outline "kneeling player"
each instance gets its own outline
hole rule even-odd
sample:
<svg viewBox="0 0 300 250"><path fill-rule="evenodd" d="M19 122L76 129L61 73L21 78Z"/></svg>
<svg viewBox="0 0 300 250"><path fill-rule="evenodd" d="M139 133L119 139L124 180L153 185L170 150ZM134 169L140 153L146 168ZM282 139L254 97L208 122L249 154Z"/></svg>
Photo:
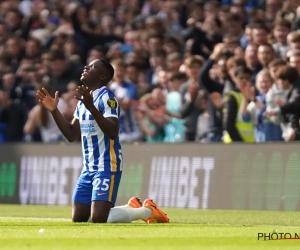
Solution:
<svg viewBox="0 0 300 250"><path fill-rule="evenodd" d="M57 108L58 100L58 92L56 92L54 99L44 88L36 92L41 104L50 111L56 122L58 127L69 142L74 142L81 135L84 167L77 183L73 196L73 201L72 218L73 222L86 222L90 219L93 223L126 223L134 220L141 219L149 223L168 223L169 219L156 205L153 201L148 199L142 204L137 197L132 197L126 206L114 207L121 178L122 172L122 154L118 136L119 134L119 122L120 106L114 95L106 86L112 80L114 73L114 69L106 60L95 60L85 67L81 79L84 84L76 89L81 96L80 98L76 97L79 101L75 111L73 121L70 123L66 121Z"/></svg>

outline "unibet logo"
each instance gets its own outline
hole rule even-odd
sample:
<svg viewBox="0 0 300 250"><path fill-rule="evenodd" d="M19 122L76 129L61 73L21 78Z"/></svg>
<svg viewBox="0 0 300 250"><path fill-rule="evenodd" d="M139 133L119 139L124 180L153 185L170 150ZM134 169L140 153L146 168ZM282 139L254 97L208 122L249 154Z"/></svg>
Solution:
<svg viewBox="0 0 300 250"><path fill-rule="evenodd" d="M0 197L2 198L9 197L7 198L14 197L16 188L17 175L17 171L15 163L10 163L10 164L3 162L0 166Z"/></svg>

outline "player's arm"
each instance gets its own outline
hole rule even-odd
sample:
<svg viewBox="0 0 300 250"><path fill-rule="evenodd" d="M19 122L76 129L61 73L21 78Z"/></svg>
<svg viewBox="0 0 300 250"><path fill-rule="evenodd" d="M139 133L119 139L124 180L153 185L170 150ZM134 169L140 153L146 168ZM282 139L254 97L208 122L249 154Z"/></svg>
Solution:
<svg viewBox="0 0 300 250"><path fill-rule="evenodd" d="M96 107L93 102L93 96L92 91L89 92L84 85L77 87L77 91L82 95L80 98L76 96L76 99L80 100L90 112L98 125L103 132L105 134L111 139L113 140L117 138L119 133L119 128L117 112L117 101L114 99L110 99L110 100L115 103L111 103L109 108L108 100L102 103L102 107L99 107L99 111ZM100 108L102 109L102 113L100 112Z"/></svg>
<svg viewBox="0 0 300 250"><path fill-rule="evenodd" d="M66 120L58 109L57 108L51 112L52 115L58 127L62 133L69 142L73 142L75 141L79 138L80 134L80 129L79 120L75 118L71 121L71 123Z"/></svg>
<svg viewBox="0 0 300 250"><path fill-rule="evenodd" d="M105 134L111 139L113 140L117 138L119 133L119 129L118 120L116 117L104 117L98 110L95 106L89 110L100 128L103 132Z"/></svg>
<svg viewBox="0 0 300 250"><path fill-rule="evenodd" d="M80 128L78 119L72 119L74 120L70 123L66 120L60 112L57 107L59 99L58 96L58 92L55 93L55 98L52 98L48 92L45 88L41 88L43 89L37 91L37 96L39 97L39 101L46 109L50 111L58 127L62 133L69 142L73 142L77 140L77 139L80 135Z"/></svg>

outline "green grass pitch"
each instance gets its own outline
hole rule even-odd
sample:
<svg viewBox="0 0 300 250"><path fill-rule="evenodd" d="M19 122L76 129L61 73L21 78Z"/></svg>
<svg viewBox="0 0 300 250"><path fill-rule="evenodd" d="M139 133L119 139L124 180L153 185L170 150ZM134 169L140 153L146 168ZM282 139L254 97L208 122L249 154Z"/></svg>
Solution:
<svg viewBox="0 0 300 250"><path fill-rule="evenodd" d="M80 249L84 250L115 249L156 249L172 250L177 249L229 249L233 250L240 249L300 249L300 240L264 241L258 241L257 237L258 233L270 233L274 231L285 233L300 233L300 212L235 211L166 209L171 222L170 224L147 224L143 222L137 222L130 224L103 224L81 223L75 224L70 221L71 207L45 206L32 206L0 205L0 250L21 250L25 249L36 250L48 250L52 249L75 250ZM45 232L39 232L42 227Z"/></svg>

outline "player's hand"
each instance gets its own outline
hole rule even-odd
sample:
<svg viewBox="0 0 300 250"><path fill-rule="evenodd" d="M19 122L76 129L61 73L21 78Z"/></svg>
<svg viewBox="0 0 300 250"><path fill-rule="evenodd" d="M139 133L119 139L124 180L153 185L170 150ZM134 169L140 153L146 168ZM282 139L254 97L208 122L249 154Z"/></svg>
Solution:
<svg viewBox="0 0 300 250"><path fill-rule="evenodd" d="M94 108L93 97L93 91L88 91L88 90L85 85L81 85L83 86L79 86L76 90L81 96L82 97L74 96L75 99L82 101L82 102L88 110Z"/></svg>
<svg viewBox="0 0 300 250"><path fill-rule="evenodd" d="M38 96L39 100L39 101L48 111L53 112L57 107L59 99L59 94L57 90L53 99L51 96L45 88L41 88L43 89L37 91L36 95Z"/></svg>

